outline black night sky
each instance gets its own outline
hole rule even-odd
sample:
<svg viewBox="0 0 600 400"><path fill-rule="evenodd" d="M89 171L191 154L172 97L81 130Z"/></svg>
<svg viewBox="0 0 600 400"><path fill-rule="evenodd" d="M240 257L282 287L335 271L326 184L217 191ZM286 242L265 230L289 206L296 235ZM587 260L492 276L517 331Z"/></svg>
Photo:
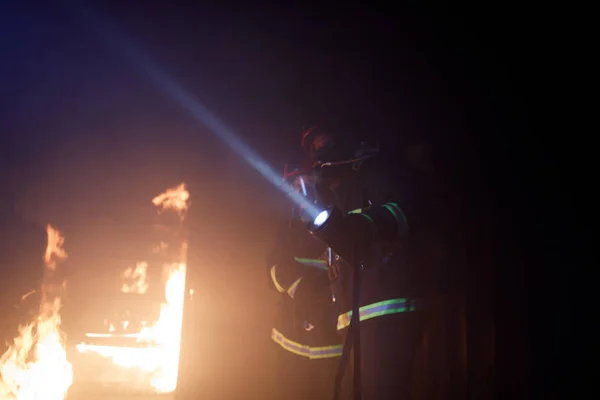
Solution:
<svg viewBox="0 0 600 400"><path fill-rule="evenodd" d="M468 7L420 9L388 5L370 6L251 6L213 7L171 2L88 2L87 7L129 38L144 53L224 121L279 174L287 160L300 151L300 131L322 121L352 135L377 138L398 162L423 166L423 187L440 197L455 225L458 251L448 263L447 285L461 287L467 299L469 357L466 375L471 398L531 398L529 390L538 390L539 364L551 365L543 354L552 337L530 339L545 329L534 314L540 303L535 279L552 280L550 269L540 278L540 265L559 256L548 249L544 231L537 224L554 200L540 201L552 160L549 152L533 140L529 119L533 99L530 79L536 67L526 13ZM190 260L204 302L202 319L190 329L200 343L184 374L201 384L208 398L232 398L267 385L269 369L252 367L266 364L274 300L265 282L264 257L278 224L290 207L289 201L207 128L165 94L99 33L73 3L3 2L0 8L0 146L2 303L7 307L40 280L45 225L50 223L65 231L70 270L86 270L85 277L100 273L110 258L135 257L144 240L144 225L152 222L152 197L168 187L186 181L192 194ZM102 236L99 226L119 227L120 235Z"/></svg>

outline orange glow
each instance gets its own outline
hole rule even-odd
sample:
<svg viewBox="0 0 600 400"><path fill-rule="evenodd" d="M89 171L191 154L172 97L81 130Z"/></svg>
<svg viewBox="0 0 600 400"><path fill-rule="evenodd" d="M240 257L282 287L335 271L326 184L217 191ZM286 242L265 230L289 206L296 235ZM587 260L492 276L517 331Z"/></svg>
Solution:
<svg viewBox="0 0 600 400"><path fill-rule="evenodd" d="M82 343L76 347L80 353L94 353L111 360L114 365L123 368L136 368L151 375L150 384L157 392L166 393L175 391L177 384L184 302L185 297L187 240L178 234L180 227L173 227L173 238L169 243L163 242L151 250L156 253L177 249L174 261L163 265L165 280L165 299L161 306L159 318L154 324L142 328L139 332L123 334L109 333L88 333L86 337L126 337L133 338L145 347L127 347L94 345ZM189 202L189 194L183 183L155 197L152 201L159 213L170 210L178 214L182 225ZM146 263L138 263L135 269L129 268L123 276L131 282L123 285L122 290L137 293L144 293L148 286L139 282L145 282Z"/></svg>
<svg viewBox="0 0 600 400"><path fill-rule="evenodd" d="M47 246L44 257L45 264L47 269L54 271L56 269L57 263L67 258L67 255L63 247L64 239L60 233L49 224L47 227L47 233L48 239Z"/></svg>
<svg viewBox="0 0 600 400"><path fill-rule="evenodd" d="M38 317L28 325L19 329L20 334L2 357L0 361L0 400L63 400L72 382L73 376L71 364L67 361L64 345L64 338L60 328L61 321L59 312L61 307L60 291L64 286L65 282L55 282L53 275L61 261L65 260L67 255L63 247L64 239L58 231L48 224L47 228L48 242L44 258L46 268L44 281L42 287L42 299Z"/></svg>
<svg viewBox="0 0 600 400"><path fill-rule="evenodd" d="M149 285L146 279L146 273L148 265L146 262L138 262L135 268L131 267L125 270L124 275L123 273L124 282L122 286L121 291L125 293L133 293L142 294L146 293Z"/></svg>
<svg viewBox="0 0 600 400"><path fill-rule="evenodd" d="M178 186L169 189L165 192L155 197L152 201L155 206L159 207L159 211L172 210L178 213L183 221L183 218L189 206L189 193L186 189L183 183Z"/></svg>

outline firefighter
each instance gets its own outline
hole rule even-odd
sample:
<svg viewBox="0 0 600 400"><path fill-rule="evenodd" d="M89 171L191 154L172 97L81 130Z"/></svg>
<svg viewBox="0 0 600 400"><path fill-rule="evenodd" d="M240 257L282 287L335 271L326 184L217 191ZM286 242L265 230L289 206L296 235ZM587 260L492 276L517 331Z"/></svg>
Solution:
<svg viewBox="0 0 600 400"><path fill-rule="evenodd" d="M391 171L383 167L378 147L361 143L354 147L328 131L313 127L302 134L302 147L312 163L319 197L325 206L333 206L339 210L344 229L339 231L337 237L329 237L325 240L338 255L337 272L333 286L335 296L342 305L337 320L337 330L345 337L352 315L354 269L358 268L360 276L359 294L360 316L359 331L361 347L361 361L360 370L362 398L366 400L407 399L414 398L412 383L415 378L416 352L422 340L424 323L423 298L426 289L428 273L421 250L419 235L422 230L415 205L414 194L406 175L394 181L387 176Z"/></svg>
<svg viewBox="0 0 600 400"><path fill-rule="evenodd" d="M326 247L307 232L301 219L302 209L295 209L294 215L288 220L279 235L275 249L270 257L268 265L270 285L279 293L279 306L275 326L272 331L272 339L277 345L279 378L276 383L281 392L277 398L296 399L330 399L339 358L342 351L341 340L336 331L336 317L335 304L329 287L328 266ZM284 180L292 185L299 192L309 198L311 192L310 175L303 175L303 171L300 167L293 168L287 165L284 174Z"/></svg>

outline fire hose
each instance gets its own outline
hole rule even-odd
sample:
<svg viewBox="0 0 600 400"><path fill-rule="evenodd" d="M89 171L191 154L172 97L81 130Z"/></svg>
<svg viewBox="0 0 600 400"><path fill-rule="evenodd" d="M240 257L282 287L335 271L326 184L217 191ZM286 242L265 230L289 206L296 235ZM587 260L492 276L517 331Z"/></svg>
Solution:
<svg viewBox="0 0 600 400"><path fill-rule="evenodd" d="M351 351L353 350L353 396L354 400L362 400L361 368L360 324L360 288L361 274L363 267L362 262L356 267L357 252L355 248L354 255L353 266L352 309L352 315L344 344L343 349L335 379L334 394L333 400L338 400L346 368L349 361Z"/></svg>

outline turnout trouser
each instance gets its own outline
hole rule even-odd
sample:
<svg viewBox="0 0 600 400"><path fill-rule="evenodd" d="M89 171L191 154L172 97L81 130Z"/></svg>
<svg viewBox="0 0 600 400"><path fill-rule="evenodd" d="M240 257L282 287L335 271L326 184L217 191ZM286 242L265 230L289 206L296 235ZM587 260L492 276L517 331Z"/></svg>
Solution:
<svg viewBox="0 0 600 400"><path fill-rule="evenodd" d="M415 386L419 377L419 349L422 344L424 328L424 315L419 312L412 312L385 316L365 321L360 323L361 349L361 373L363 400L412 400L420 398ZM351 356L349 367L345 372L341 399L352 400L352 379L353 369Z"/></svg>

